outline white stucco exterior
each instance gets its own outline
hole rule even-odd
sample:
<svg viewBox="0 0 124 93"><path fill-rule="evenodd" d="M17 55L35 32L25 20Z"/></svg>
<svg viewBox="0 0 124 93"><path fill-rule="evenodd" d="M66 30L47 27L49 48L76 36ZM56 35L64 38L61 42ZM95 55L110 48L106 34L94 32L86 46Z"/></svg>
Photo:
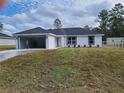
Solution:
<svg viewBox="0 0 124 93"><path fill-rule="evenodd" d="M102 36L95 36L95 46L100 45L98 46L102 47Z"/></svg>
<svg viewBox="0 0 124 93"><path fill-rule="evenodd" d="M61 46L62 48L66 47L66 37L64 36L59 37L61 38Z"/></svg>
<svg viewBox="0 0 124 93"><path fill-rule="evenodd" d="M78 35L80 36L75 36L77 39L77 45L76 43L77 47L79 44L82 48L84 46L89 47L89 43L88 38L90 36L82 36ZM94 45L91 46L93 47L97 47L98 46L102 47L102 36L100 35L96 35L93 37L95 37L94 41ZM62 36L61 39L61 47L67 47L67 37L70 37L68 36Z"/></svg>
<svg viewBox="0 0 124 93"><path fill-rule="evenodd" d="M77 45L84 46L84 45L88 46L88 36L77 36Z"/></svg>
<svg viewBox="0 0 124 93"><path fill-rule="evenodd" d="M98 32L94 32L89 29L82 28L78 27L67 28L55 29L45 29L40 27L36 27L38 28L35 28L24 31L14 34L14 36L17 40L16 41L16 45L17 49L28 49L26 48L30 49L33 48L37 49L35 48L52 49L62 48L69 47L102 47L102 36L104 36L105 35Z"/></svg>
<svg viewBox="0 0 124 93"><path fill-rule="evenodd" d="M64 36L60 35L62 36L49 35L49 34L45 36L45 43L42 44L45 44L46 47L43 48L50 49L54 49L68 47L67 40L68 37L76 37L76 48L78 46L82 47L86 46L84 47L99 47L97 46L102 47L102 35L93 35L94 37L94 44L92 45L89 44L89 36L88 35L82 36L84 35L72 36L66 36L62 35ZM17 49L23 49L27 48L27 46L26 42L27 42L25 38L22 38L18 37L16 41L16 45ZM58 42L59 46L57 44L57 38L59 38ZM37 43L37 44L42 43L42 40ZM33 37L32 35L32 39L33 41ZM34 44L33 42L32 44ZM42 38L42 35L41 36Z"/></svg>
<svg viewBox="0 0 124 93"><path fill-rule="evenodd" d="M49 49L56 49L56 37L51 35L48 35L46 39L46 48Z"/></svg>

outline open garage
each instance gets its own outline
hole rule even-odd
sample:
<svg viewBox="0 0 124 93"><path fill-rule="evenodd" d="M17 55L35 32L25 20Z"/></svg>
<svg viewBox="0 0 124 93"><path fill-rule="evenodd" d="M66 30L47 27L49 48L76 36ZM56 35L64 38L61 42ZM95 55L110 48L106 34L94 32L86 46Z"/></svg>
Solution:
<svg viewBox="0 0 124 93"><path fill-rule="evenodd" d="M20 37L19 41L20 41L19 45L17 46L21 49L27 49L30 48L28 49L33 48L46 48L46 36L30 36L32 37L29 36L27 37Z"/></svg>

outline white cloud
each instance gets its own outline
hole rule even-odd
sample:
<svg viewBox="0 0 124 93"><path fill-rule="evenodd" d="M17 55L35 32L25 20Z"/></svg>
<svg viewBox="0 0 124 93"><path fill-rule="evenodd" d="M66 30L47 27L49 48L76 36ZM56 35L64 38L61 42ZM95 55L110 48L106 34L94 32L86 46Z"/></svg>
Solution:
<svg viewBox="0 0 124 93"><path fill-rule="evenodd" d="M118 3L122 3L124 6L124 0L108 0L109 3L111 3L112 7L116 4Z"/></svg>
<svg viewBox="0 0 124 93"><path fill-rule="evenodd" d="M4 28L2 29L7 30L12 32L16 32L17 29L13 26L9 24L4 24Z"/></svg>
<svg viewBox="0 0 124 93"><path fill-rule="evenodd" d="M95 1L87 0L88 1L84 0L32 0L31 2L36 1L40 3L39 4L38 8L34 9L31 9L31 10L24 13L16 14L12 16L0 16L7 25L8 26L8 30L13 31L21 31L27 29L28 29L39 26L41 27L48 28L53 28L53 22L56 17L58 17L62 20L64 28L65 27L77 27L87 25L94 26L98 23L95 23L95 19L97 18L97 15L100 10L104 8L111 8L114 4L119 2L124 3L124 1L122 0L93 0ZM19 3L26 2L30 2L29 0L11 0L14 2Z"/></svg>
<svg viewBox="0 0 124 93"><path fill-rule="evenodd" d="M17 29L13 26L9 24L4 24L4 27L2 31L4 31L2 32L9 35L13 35L11 34L17 32Z"/></svg>

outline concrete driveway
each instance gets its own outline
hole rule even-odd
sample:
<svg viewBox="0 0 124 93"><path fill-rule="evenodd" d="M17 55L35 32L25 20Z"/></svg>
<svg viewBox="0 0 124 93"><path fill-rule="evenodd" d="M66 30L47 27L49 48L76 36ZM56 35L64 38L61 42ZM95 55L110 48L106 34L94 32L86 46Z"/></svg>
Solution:
<svg viewBox="0 0 124 93"><path fill-rule="evenodd" d="M12 58L19 55L23 55L29 53L35 52L40 50L44 50L42 49L23 49L21 50L9 50L0 52L0 62L3 61L7 60L8 59Z"/></svg>

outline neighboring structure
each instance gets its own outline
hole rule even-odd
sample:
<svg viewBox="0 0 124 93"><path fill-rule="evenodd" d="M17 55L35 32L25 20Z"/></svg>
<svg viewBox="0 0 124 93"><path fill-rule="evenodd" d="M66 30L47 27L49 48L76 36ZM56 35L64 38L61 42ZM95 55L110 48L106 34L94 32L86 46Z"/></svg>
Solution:
<svg viewBox="0 0 124 93"><path fill-rule="evenodd" d="M35 48L41 48L52 49L68 47L102 47L102 38L103 34L95 32L93 32L87 29L79 28L66 28L56 29L52 29L46 30L39 27L37 28L36 28L25 31L14 34L14 36L15 36L17 40L17 44L16 45L17 49Z"/></svg>
<svg viewBox="0 0 124 93"><path fill-rule="evenodd" d="M124 37L114 37L110 38L107 38L107 42L110 43L116 42L120 42L124 41Z"/></svg>
<svg viewBox="0 0 124 93"><path fill-rule="evenodd" d="M124 37L114 37L110 38L107 38L106 45L116 47L124 47Z"/></svg>
<svg viewBox="0 0 124 93"><path fill-rule="evenodd" d="M0 45L16 45L16 40L11 36L7 35L3 33L0 33Z"/></svg>

